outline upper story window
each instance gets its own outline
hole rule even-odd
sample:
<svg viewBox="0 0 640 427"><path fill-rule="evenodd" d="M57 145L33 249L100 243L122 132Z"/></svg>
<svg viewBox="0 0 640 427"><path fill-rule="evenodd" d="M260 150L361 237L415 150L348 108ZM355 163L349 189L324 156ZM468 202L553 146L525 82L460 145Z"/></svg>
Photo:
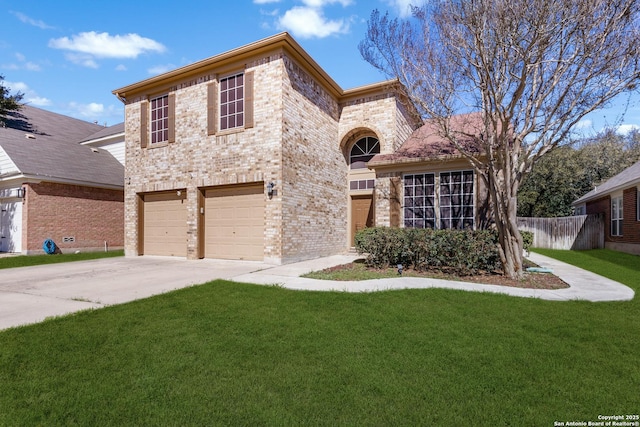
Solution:
<svg viewBox="0 0 640 427"><path fill-rule="evenodd" d="M380 145L378 139L374 137L364 137L357 141L350 151L350 156L349 160L351 169L361 169L366 167L366 163L372 159L375 155L380 153Z"/></svg>
<svg viewBox="0 0 640 427"><path fill-rule="evenodd" d="M169 140L169 95L165 95L150 99L151 106L150 110L151 116L151 144L166 142Z"/></svg>
<svg viewBox="0 0 640 427"><path fill-rule="evenodd" d="M219 105L220 111L220 130L232 129L238 127L243 127L245 124L245 108L244 104L245 98L245 88L244 73L240 73L220 80L220 101Z"/></svg>

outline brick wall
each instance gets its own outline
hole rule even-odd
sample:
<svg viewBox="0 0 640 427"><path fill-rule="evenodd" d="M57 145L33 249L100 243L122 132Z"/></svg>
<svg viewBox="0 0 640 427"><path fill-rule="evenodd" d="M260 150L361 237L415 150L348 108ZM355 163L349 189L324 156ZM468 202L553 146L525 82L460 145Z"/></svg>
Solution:
<svg viewBox="0 0 640 427"><path fill-rule="evenodd" d="M640 221L638 221L637 202L638 189L635 187L624 189L623 196L623 234L622 238L624 243L631 243L640 244Z"/></svg>
<svg viewBox="0 0 640 427"><path fill-rule="evenodd" d="M294 59L281 50L225 66L225 72L239 71L254 72L254 126L250 128L207 135L207 85L221 77L213 70L204 70L199 76L190 76L189 80L164 88L175 95L175 142L144 149L140 147L140 110L143 100L162 93L162 88L155 87L156 92L129 97L125 109L126 158L125 185L125 251L127 255L138 255L138 216L141 193L181 189L186 190L188 218L187 258L198 258L198 194L202 189L228 184L258 182L275 184L276 194L271 198L265 197L264 258L266 262L283 263L343 252L348 246L348 166L345 157L345 136L355 129L372 129L381 141L385 151L392 152L412 130L391 92L352 100L342 106L333 94Z"/></svg>
<svg viewBox="0 0 640 427"><path fill-rule="evenodd" d="M23 251L30 253L43 253L43 240L52 239L63 253L78 250L104 250L105 241L110 249L122 248L124 243L124 200L122 191L43 182L36 184L24 184L27 189L23 211ZM63 242L65 237L72 237L74 242Z"/></svg>

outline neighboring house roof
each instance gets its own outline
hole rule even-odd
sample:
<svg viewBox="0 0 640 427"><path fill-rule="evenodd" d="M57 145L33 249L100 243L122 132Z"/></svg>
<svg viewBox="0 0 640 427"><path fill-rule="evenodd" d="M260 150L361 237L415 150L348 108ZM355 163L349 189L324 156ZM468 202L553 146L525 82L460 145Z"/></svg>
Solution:
<svg viewBox="0 0 640 427"><path fill-rule="evenodd" d="M572 203L573 206L600 198L612 193L634 185L640 185L640 161L639 161L603 183L595 188Z"/></svg>
<svg viewBox="0 0 640 427"><path fill-rule="evenodd" d="M427 121L424 125L413 132L407 140L393 153L376 155L366 164L370 168L382 167L410 163L416 163L459 158L464 157L451 141L443 136L440 128L434 121ZM450 123L451 129L458 129L457 142L471 152L481 154L481 148L475 139L468 135L480 135L480 114L469 114L452 117Z"/></svg>
<svg viewBox="0 0 640 427"><path fill-rule="evenodd" d="M98 131L84 138L79 141L81 143L110 137L122 134L123 136L125 131L124 126L124 122L123 122L107 127L103 127Z"/></svg>
<svg viewBox="0 0 640 427"><path fill-rule="evenodd" d="M80 145L79 142L105 129L101 126L30 106L26 105L18 112L14 112L8 116L5 127L0 127L0 157L5 156L10 160L2 164L11 164L10 170L0 170L0 181L16 178L42 180L80 185L111 188L122 188L124 183L124 167L106 150Z"/></svg>

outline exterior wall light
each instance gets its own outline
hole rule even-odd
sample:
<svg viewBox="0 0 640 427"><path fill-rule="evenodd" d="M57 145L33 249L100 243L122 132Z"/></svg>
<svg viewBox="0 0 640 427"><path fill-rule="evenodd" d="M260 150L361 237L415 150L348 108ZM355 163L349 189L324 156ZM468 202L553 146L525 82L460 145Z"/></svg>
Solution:
<svg viewBox="0 0 640 427"><path fill-rule="evenodd" d="M267 184L267 194L270 200L272 198L275 193L276 195L276 190L274 190L275 185L273 182L269 182L271 183Z"/></svg>

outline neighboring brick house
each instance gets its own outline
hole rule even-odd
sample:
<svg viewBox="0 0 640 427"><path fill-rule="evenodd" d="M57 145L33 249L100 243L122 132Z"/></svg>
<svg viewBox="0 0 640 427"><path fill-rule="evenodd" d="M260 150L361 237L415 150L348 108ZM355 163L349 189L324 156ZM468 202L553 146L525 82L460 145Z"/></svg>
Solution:
<svg viewBox="0 0 640 427"><path fill-rule="evenodd" d="M20 111L7 114L5 126L0 128L0 252L17 252L25 254L43 253L43 241L51 238L63 252L84 251L122 248L124 223L123 182L124 166L107 151L97 147L84 146L79 143L91 144L90 135L98 135L97 144L104 144L104 137L117 146L118 126L108 128L30 106L25 104Z"/></svg>
<svg viewBox="0 0 640 427"><path fill-rule="evenodd" d="M605 223L605 247L611 249L640 255L640 161L616 175L572 203L577 214L603 214Z"/></svg>
<svg viewBox="0 0 640 427"><path fill-rule="evenodd" d="M125 105L126 166L125 175L125 254L130 255L170 255L190 258L221 258L258 260L277 264L340 253L352 246L354 231L365 226L391 224L389 195L392 181L366 168L366 162L379 153L392 153L422 124L399 83L393 80L347 90L342 90L299 45L289 34L283 33L113 91Z"/></svg>

